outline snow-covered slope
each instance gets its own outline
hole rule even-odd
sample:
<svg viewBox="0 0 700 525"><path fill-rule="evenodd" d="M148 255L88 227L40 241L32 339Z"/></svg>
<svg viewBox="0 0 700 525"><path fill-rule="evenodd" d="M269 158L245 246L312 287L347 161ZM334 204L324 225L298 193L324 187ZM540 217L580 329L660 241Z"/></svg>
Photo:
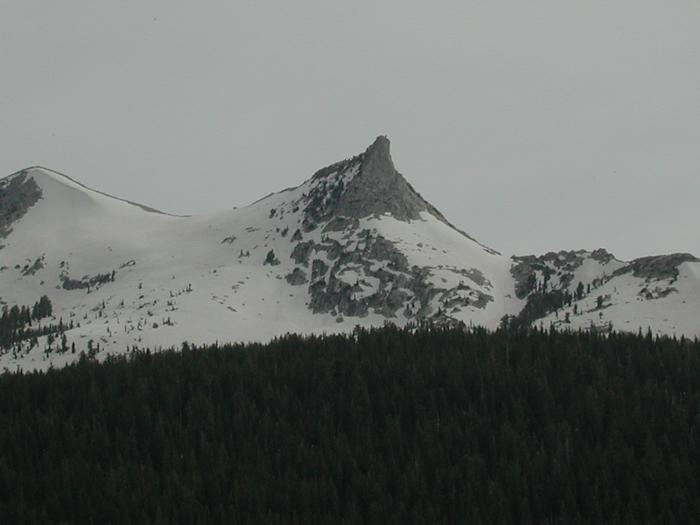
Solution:
<svg viewBox="0 0 700 525"><path fill-rule="evenodd" d="M88 189L65 176L40 168L30 168L2 180L0 187L0 298L3 305L30 305L46 294L53 304L53 319L42 319L41 324L74 322L63 344L41 338L38 345L5 351L0 357L0 368L60 366L77 358L80 351L99 347L98 358L133 347L167 347L187 342L266 340L283 333L351 330L355 326L426 319L455 320L495 327L504 314L516 314L522 301L505 299L515 296L508 259L454 228L394 170L387 139L381 136L362 154L321 170L299 187L274 194L244 208L196 217L172 216ZM60 351L65 342L69 348L75 343L76 353Z"/></svg>
<svg viewBox="0 0 700 525"><path fill-rule="evenodd" d="M33 322L31 329L62 323L66 335L43 336L0 351L0 369L43 368L67 364L89 349L99 358L137 346L154 348L220 341L263 341L287 332L333 332L390 321L399 324L427 319L496 327L504 319L579 327L604 326L634 330L650 326L659 333L700 334L696 320L700 307L700 263L690 256L673 256L623 263L602 250L507 258L452 226L440 212L424 200L394 168L386 137L379 137L364 153L322 169L298 187L273 194L243 208L196 217L173 216L87 188L67 177L44 168L30 168L0 180L0 306L31 305L46 294L54 305L52 317ZM579 281L586 287L586 294L575 295ZM571 304L558 304L572 294Z"/></svg>

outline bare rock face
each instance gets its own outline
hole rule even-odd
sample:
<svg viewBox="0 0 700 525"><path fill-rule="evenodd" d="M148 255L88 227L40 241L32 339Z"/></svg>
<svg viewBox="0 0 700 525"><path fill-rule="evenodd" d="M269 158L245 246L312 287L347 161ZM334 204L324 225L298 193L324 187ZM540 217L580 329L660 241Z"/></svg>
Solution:
<svg viewBox="0 0 700 525"><path fill-rule="evenodd" d="M634 276L650 280L659 280L670 279L675 280L678 276L679 272L678 267L685 262L697 262L700 260L693 255L686 253L677 253L668 255L642 257L634 260L626 267L616 272L620 274L632 271Z"/></svg>
<svg viewBox="0 0 700 525"><path fill-rule="evenodd" d="M297 267L290 273L285 277L288 283L295 286L306 284L308 280L306 276L306 272L300 268Z"/></svg>
<svg viewBox="0 0 700 525"><path fill-rule="evenodd" d="M390 141L385 137L380 135L362 156L359 174L350 183L338 206L338 215L347 217L360 218L388 213L398 220L404 221L420 219L420 212L427 211L443 217L415 191L395 169L390 153Z"/></svg>
<svg viewBox="0 0 700 525"><path fill-rule="evenodd" d="M24 172L19 173L0 182L0 239L7 237L11 231L11 225L22 217L27 211L32 206L43 196L41 190L34 180Z"/></svg>
<svg viewBox="0 0 700 525"><path fill-rule="evenodd" d="M614 255L609 252L603 248L599 248L591 252L590 257L594 260L598 261L602 264L606 264L615 259Z"/></svg>
<svg viewBox="0 0 700 525"><path fill-rule="evenodd" d="M317 187L323 191L323 199L318 195L310 195L311 206L307 207L307 217L311 223L322 220L343 218L346 222L371 216L389 214L400 221L419 220L421 212L427 211L442 221L447 222L443 215L435 208L421 197L395 168L390 153L390 140L384 136L380 136L367 149L364 153L318 171L312 179L318 181ZM346 186L346 181L339 180L337 176L345 174L354 169L357 171Z"/></svg>
<svg viewBox="0 0 700 525"><path fill-rule="evenodd" d="M447 221L440 211L423 199L395 168L391 157L389 139L380 135L364 152L356 156L336 163L317 171L308 182L309 189L299 201L295 202L295 208L303 208L302 230L305 234L321 228L324 233L359 229L359 219L388 215L399 221L409 222L413 220L421 220L421 213L428 213L464 236L476 242L474 238ZM499 253L481 244L490 254ZM301 233L292 237L292 241L301 239Z"/></svg>

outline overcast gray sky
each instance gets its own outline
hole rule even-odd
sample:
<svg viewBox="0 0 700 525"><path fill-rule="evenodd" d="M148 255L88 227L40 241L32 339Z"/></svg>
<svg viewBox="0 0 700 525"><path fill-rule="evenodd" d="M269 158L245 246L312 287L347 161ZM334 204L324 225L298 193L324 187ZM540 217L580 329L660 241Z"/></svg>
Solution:
<svg viewBox="0 0 700 525"><path fill-rule="evenodd" d="M364 150L379 133L390 136L395 164L408 180L453 222L502 253L541 253L549 250L606 247L621 258L676 251L700 252L700 1L596 0L370 1L336 2L320 0L294 2L146 0L98 1L0 0L0 172L3 176L33 164L60 170L91 187L175 213L200 213L244 205L270 192L300 183L320 167Z"/></svg>

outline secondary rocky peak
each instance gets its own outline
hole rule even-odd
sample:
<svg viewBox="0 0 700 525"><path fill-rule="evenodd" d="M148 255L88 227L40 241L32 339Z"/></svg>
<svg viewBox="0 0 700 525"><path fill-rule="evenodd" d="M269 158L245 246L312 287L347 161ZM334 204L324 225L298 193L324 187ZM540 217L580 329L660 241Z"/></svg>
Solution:
<svg viewBox="0 0 700 525"><path fill-rule="evenodd" d="M679 274L679 266L684 263L689 262L700 262L700 259L689 253L675 253L673 254L641 257L634 260L627 266L616 272L620 274L632 271L634 276L651 280L676 279Z"/></svg>

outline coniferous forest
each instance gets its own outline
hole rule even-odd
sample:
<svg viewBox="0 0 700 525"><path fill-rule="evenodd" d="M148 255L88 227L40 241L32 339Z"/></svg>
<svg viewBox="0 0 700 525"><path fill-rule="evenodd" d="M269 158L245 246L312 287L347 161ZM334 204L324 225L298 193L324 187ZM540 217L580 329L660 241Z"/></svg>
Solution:
<svg viewBox="0 0 700 525"><path fill-rule="evenodd" d="M488 330L428 327L403 329L388 326L341 336L308 337L288 336L264 345L234 345L152 353L139 351L100 364L85 358L73 366L44 373L6 373L0 377L0 523L519 523L696 523L700 521L700 342L643 335L576 333L515 329Z"/></svg>

